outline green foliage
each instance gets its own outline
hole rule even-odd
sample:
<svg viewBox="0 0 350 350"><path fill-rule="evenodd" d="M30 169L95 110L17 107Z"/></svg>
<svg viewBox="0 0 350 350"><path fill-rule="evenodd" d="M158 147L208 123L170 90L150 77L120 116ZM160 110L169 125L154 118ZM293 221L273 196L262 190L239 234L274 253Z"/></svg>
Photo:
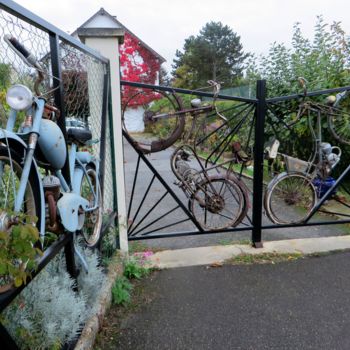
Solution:
<svg viewBox="0 0 350 350"><path fill-rule="evenodd" d="M134 258L129 258L124 264L124 270L123 274L126 278L131 279L139 279L147 275L148 275L150 270L145 266L143 266L137 258L133 257Z"/></svg>
<svg viewBox="0 0 350 350"><path fill-rule="evenodd" d="M292 39L292 48L290 49L284 44L274 43L271 45L268 56L261 56L259 60L252 56L248 62L247 79L253 82L258 78L267 79L269 96L278 96L292 93L301 92L297 77L304 77L307 81L309 90L325 89L340 86L344 86L350 84L350 43L346 34L341 27L340 23L336 22L330 25L324 22L322 16L318 16L316 22L313 41L303 37L299 23L295 24Z"/></svg>
<svg viewBox="0 0 350 350"><path fill-rule="evenodd" d="M113 287L112 288L112 300L113 304L122 305L127 305L131 300L131 294L130 294L133 288L132 284L131 284L125 276L120 276L116 281Z"/></svg>
<svg viewBox="0 0 350 350"><path fill-rule="evenodd" d="M227 84L231 84L242 76L243 64L248 55L244 53L240 38L231 28L219 22L209 22L203 27L198 35L188 37L185 41L183 52L177 50L175 59L173 65L174 86L192 89L198 87L207 86L207 80L212 80L221 81Z"/></svg>
<svg viewBox="0 0 350 350"><path fill-rule="evenodd" d="M11 66L8 64L0 63L0 90L7 89L10 84Z"/></svg>
<svg viewBox="0 0 350 350"><path fill-rule="evenodd" d="M101 241L101 245L100 249L102 265L107 266L111 260L117 249L116 244L119 233L118 232L118 228L116 227L110 227L107 232L103 236Z"/></svg>
<svg viewBox="0 0 350 350"><path fill-rule="evenodd" d="M42 254L42 251L33 245L39 241L39 233L36 227L26 222L25 216L20 218L21 223L14 225L6 232L0 231L0 287L5 288L13 283L16 288L26 283L27 279L32 271L37 267L37 257Z"/></svg>
<svg viewBox="0 0 350 350"><path fill-rule="evenodd" d="M345 86L350 84L350 41L339 23L335 22L330 25L324 22L323 18L319 15L314 30L314 38L310 40L304 37L299 23L295 24L292 39L292 47L288 48L285 44L272 43L268 55L257 58L251 57L248 63L247 74L248 81L255 83L256 79L267 79L268 97L287 95L303 92L298 81L298 77L305 77L308 91ZM308 123L308 118L302 118L292 129L287 129L281 121L289 123L295 119L300 100L294 100L274 108L274 114L270 113L267 115L266 140L270 137L277 137L281 143L280 151L307 160L312 150L312 139ZM320 102L324 102L326 95L314 98ZM330 143L335 144L334 139L329 139ZM326 122L323 127L327 127Z"/></svg>

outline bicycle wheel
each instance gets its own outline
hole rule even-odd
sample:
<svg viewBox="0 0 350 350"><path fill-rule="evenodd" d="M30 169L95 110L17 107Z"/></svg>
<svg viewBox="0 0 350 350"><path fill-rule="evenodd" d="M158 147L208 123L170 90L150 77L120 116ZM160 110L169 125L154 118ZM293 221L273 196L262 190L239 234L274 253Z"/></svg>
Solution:
<svg viewBox="0 0 350 350"><path fill-rule="evenodd" d="M85 212L85 218L84 225L81 231L85 241L85 243L88 247L93 248L97 246L100 240L101 235L103 212L102 194L100 184L97 173L91 166L86 169L87 175L88 176L84 175L81 184L81 196L89 201L90 207L94 207L96 204L94 193L98 196L98 201L96 209L90 212Z"/></svg>
<svg viewBox="0 0 350 350"><path fill-rule="evenodd" d="M146 154L163 150L169 147L177 141L181 136L184 130L185 124L185 114L173 114L183 109L181 100L177 95L154 90L133 92L128 90L123 98L122 119L123 129L129 136L135 148ZM125 95L132 95L128 99Z"/></svg>
<svg viewBox="0 0 350 350"><path fill-rule="evenodd" d="M349 93L343 94L343 96L334 107L331 108L329 112L327 117L328 121L328 127L330 132L335 139L341 143L350 145L350 100Z"/></svg>
<svg viewBox="0 0 350 350"><path fill-rule="evenodd" d="M215 177L210 177L197 185L197 189L191 198L190 197L189 207L196 221L203 229L211 231L224 229L229 227L233 227L239 224L242 213L244 202L241 189L232 181L225 178Z"/></svg>
<svg viewBox="0 0 350 350"><path fill-rule="evenodd" d="M0 231L6 231L10 229L9 216L14 214L15 201L17 189L18 190L23 168L22 165L22 158L18 153L11 149L10 150L5 147L0 147L0 221L1 227ZM29 174L28 182L25 191L23 203L19 215L20 219L22 223L36 225L39 229L41 220L41 208L39 184L34 168L32 168ZM12 288L13 284L12 285L13 280L11 276L6 274L7 275L0 275L0 293Z"/></svg>
<svg viewBox="0 0 350 350"><path fill-rule="evenodd" d="M301 173L281 173L269 183L268 187L265 194L264 202L266 213L271 221L278 224L283 224L302 223L308 216L316 202L317 198L316 191L311 179L303 174Z"/></svg>

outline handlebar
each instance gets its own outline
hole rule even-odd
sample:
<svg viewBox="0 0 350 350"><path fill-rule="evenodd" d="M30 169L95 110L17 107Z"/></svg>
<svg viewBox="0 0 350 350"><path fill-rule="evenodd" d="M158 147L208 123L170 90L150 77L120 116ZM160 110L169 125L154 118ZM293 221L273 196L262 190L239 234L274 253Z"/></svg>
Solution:
<svg viewBox="0 0 350 350"><path fill-rule="evenodd" d="M23 44L19 42L16 38L8 34L7 33L4 37L5 42L9 45L12 50L27 64L35 68L39 68L40 70L40 66L37 61L34 55L30 53L31 52L27 50Z"/></svg>

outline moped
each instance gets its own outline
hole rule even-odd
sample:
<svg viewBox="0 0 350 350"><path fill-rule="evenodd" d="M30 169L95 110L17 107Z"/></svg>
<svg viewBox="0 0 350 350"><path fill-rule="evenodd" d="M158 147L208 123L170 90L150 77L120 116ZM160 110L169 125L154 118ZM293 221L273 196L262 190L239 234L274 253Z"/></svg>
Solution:
<svg viewBox="0 0 350 350"><path fill-rule="evenodd" d="M17 56L21 58L26 65L37 70L37 78L34 85L35 94L26 86L19 84L14 85L9 88L6 95L6 101L10 108L6 129L0 129L0 231L7 231L11 226L20 223L22 219L38 228L42 243L46 232L61 233L72 233L81 232L85 243L89 247L94 247L99 243L102 224L102 195L99 177L99 160L87 151L80 151L78 147L87 145L92 142L92 134L89 129L80 127L72 127L68 128L66 137L56 122L60 116L60 111L45 99L39 88L42 83L47 72L43 69L43 64L14 37L10 35L5 35L4 40ZM69 163L69 176L63 174L62 168ZM86 267L83 257L76 251L82 263ZM24 119L23 123L17 122L20 118Z"/></svg>

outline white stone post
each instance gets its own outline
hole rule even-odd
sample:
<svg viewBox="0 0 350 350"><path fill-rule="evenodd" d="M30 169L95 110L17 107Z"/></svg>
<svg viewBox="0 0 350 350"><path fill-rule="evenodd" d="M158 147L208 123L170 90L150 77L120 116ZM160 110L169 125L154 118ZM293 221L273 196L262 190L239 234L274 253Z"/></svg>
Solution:
<svg viewBox="0 0 350 350"><path fill-rule="evenodd" d="M120 247L121 251L128 252L127 217L125 189L124 170L123 143L122 133L121 110L120 74L119 59L119 44L123 42L124 31L119 28L90 28L92 27L84 28L78 28L78 34L82 41L88 46L94 49L110 60L110 79L112 104L113 126L113 130L115 162L115 166L117 194L117 200Z"/></svg>

